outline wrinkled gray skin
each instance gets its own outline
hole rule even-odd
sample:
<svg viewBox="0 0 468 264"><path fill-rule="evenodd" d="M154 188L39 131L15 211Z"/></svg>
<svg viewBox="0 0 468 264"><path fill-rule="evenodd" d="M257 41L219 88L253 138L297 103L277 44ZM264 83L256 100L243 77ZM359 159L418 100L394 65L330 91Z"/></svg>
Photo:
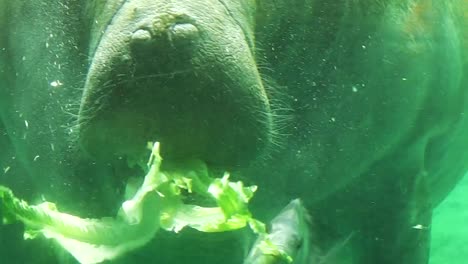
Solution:
<svg viewBox="0 0 468 264"><path fill-rule="evenodd" d="M314 246L324 252L354 231L350 253L342 258L342 263L427 263L432 208L446 196L467 169L466 70L466 26L459 12L466 4L461 1L389 1L344 0L330 1L298 0L167 0L89 1L67 0L45 1L0 1L0 147L1 183L10 186L19 196L37 202L41 196L60 203L62 209L85 216L113 215L121 202L123 187L128 176L143 174L137 168L128 168L126 160L134 162L142 158L146 141L161 140L163 158L175 161L188 158L204 159L212 168L229 169L235 178L260 186L251 208L257 217L268 222L292 199L301 197L314 219ZM150 245L120 261L135 263L241 263L254 238L241 231L224 234L202 234L189 230L177 235L162 232ZM28 255L43 263L53 263L53 254L43 254L44 242L22 242L19 231L4 230L12 236L1 252L26 263L32 263ZM415 224L428 228L414 229Z"/></svg>

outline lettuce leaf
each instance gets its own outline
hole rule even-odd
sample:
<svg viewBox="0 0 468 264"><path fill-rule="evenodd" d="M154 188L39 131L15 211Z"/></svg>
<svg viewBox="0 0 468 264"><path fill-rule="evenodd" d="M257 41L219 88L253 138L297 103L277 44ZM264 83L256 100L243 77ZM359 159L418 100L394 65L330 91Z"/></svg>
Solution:
<svg viewBox="0 0 468 264"><path fill-rule="evenodd" d="M221 232L233 230L249 225L255 233L265 233L265 226L259 221L254 219L248 209L248 203L256 190L256 186L244 187L242 182L230 182L228 172L221 178L212 178L204 164L198 161L192 161L185 165L172 170L161 171L162 158L159 154L159 143L154 143L148 163L148 171L141 185L128 200L123 203L116 217L97 219L87 219L60 212L55 204L49 202L45 202L38 205L31 205L15 197L12 191L0 185L0 206L3 212L3 223L18 221L24 222L25 228L25 238L35 238L38 234L54 240L77 259L80 263L89 264L114 259L149 242L155 235L160 228L171 231L177 232L187 226L204 232ZM212 200L216 207L203 207L184 203L184 197L187 193L201 196Z"/></svg>

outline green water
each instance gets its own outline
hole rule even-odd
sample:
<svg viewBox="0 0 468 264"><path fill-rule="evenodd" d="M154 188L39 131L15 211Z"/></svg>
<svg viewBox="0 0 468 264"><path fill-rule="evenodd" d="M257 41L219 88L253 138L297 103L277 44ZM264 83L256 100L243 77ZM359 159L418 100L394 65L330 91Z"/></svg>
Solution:
<svg viewBox="0 0 468 264"><path fill-rule="evenodd" d="M288 250L305 258L319 256L296 264L426 264L428 246L431 254L430 264L468 264L468 175L451 191L457 180L468 168L468 0L88 0L0 0L0 185L10 188L17 197L33 205L46 201L54 202L60 210L80 217L98 219L116 216L126 196L128 182L134 183L134 191L145 172L145 145L160 140L167 167L177 171L184 162L200 159L217 178L227 169L235 183L214 201L210 195L223 193L221 186L209 193L207 177L192 194L188 179L160 177L158 187L146 189L153 197L152 202L144 203L111 229L104 225L105 239L94 232L93 240L87 237L86 229L73 228L90 252L102 243L109 247L116 246L115 238L138 224L143 211L152 215L139 232L127 231L138 238L154 228L156 235L116 259L107 258L106 264L206 264L210 263L241 264L256 238L250 229L213 233L213 225L201 231L187 228L178 233L173 230L157 230L172 213L196 226L205 228L207 218L198 218L196 206L210 207L205 213L224 202L210 219L220 226L233 219L245 224L251 216L266 223L282 214L280 228L268 228L269 232L280 232L271 242L285 243ZM0 246L0 264L76 264L77 260L53 241L39 236L31 241L23 238L25 223L39 229L30 208L23 215L12 209L10 197L3 187L0 192ZM297 197L301 214L282 215L284 206ZM202 224L175 213L187 203ZM446 198L434 211L431 224L432 202ZM243 192L239 182L258 186ZM68 242L55 233L63 247ZM168 198L161 210L161 196ZM256 229L266 233L258 221ZM62 233L73 233L66 227Z"/></svg>
<svg viewBox="0 0 468 264"><path fill-rule="evenodd" d="M432 239L430 264L461 264L468 263L468 177L465 176L461 183L457 186L441 205L434 210L434 216L432 230Z"/></svg>

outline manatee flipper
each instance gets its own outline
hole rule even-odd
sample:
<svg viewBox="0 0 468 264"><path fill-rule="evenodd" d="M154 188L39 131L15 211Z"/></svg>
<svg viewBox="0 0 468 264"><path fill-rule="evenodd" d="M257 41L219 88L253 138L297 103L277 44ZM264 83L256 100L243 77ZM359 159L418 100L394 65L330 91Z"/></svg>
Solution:
<svg viewBox="0 0 468 264"><path fill-rule="evenodd" d="M302 263L310 258L310 232L309 228L310 224L308 213L302 203L298 198L290 202L270 223L270 229L268 234L261 234L253 245L248 255L244 261L244 264L271 264Z"/></svg>

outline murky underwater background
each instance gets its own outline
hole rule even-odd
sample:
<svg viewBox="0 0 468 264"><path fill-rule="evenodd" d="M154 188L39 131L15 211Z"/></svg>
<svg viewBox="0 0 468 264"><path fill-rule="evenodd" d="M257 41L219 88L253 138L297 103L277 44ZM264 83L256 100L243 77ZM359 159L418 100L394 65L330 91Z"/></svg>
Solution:
<svg viewBox="0 0 468 264"><path fill-rule="evenodd" d="M441 205L434 210L433 217L431 255L430 264L461 264L468 263L468 176L465 177L446 199Z"/></svg>
<svg viewBox="0 0 468 264"><path fill-rule="evenodd" d="M433 211L433 221L430 230L425 227L421 228L418 232L431 232L431 256L429 264L468 264L468 173L443 202ZM51 242L44 239L24 242L21 236L21 223L7 226L0 223L0 264L73 264L77 262L66 252L61 250L63 256L56 257L57 251L53 246ZM26 200L32 204L37 204L38 200L32 200L32 191L43 185L47 185L44 179L30 178L31 176L15 177L19 175L28 175L24 168L17 164L19 160L12 158L16 155L14 147L9 145L8 137L15 137L19 138L24 135L9 135L4 131L0 120L0 154L8 158L7 163L1 163L5 160L0 160L0 185L4 185L14 190L18 197ZM80 186L74 181L71 185L63 175L64 179L58 178L51 180L54 184L63 186L53 186L49 188L57 192L45 192L41 198L45 200L51 199L48 195L57 197L63 195L59 192L65 192L69 186ZM86 183L102 187L95 191L103 194L108 201L113 201L117 195L113 185L107 183L105 179L93 179ZM91 212L97 211L101 205L112 203L99 201L93 201L93 203L75 206L87 209ZM157 241L151 245L156 247L143 249L144 253L139 252L131 254L142 254L151 258L153 254L157 254L158 246L163 242ZM64 194L62 200L54 200L63 208L74 203ZM180 251L181 263L190 263L190 255ZM30 123L24 119L26 129L32 129L34 120L29 119ZM86 193L88 197L99 197L84 190L77 190L76 192ZM53 81L49 83L51 87L61 86L60 81ZM131 264L132 262L119 259L113 263ZM34 161L43 159L46 155L34 157ZM207 252L220 249L206 247ZM215 251L220 257L226 256L220 251ZM105 174L111 167L105 167L102 174ZM311 263L309 264L336 264L338 263ZM4 84L0 78L0 90ZM79 215L88 218L94 215ZM354 85L352 91L356 93L357 89ZM102 172L95 170L92 175ZM88 175L85 173L76 173L82 175ZM163 263L173 263L171 260ZM331 120L335 122L334 116ZM83 171L88 172L85 167ZM362 48L367 49L363 44ZM0 98L0 103L4 98ZM0 211L0 221L2 216ZM49 262L54 260L59 262ZM52 149L55 147L51 144ZM29 262L34 259L33 263Z"/></svg>

